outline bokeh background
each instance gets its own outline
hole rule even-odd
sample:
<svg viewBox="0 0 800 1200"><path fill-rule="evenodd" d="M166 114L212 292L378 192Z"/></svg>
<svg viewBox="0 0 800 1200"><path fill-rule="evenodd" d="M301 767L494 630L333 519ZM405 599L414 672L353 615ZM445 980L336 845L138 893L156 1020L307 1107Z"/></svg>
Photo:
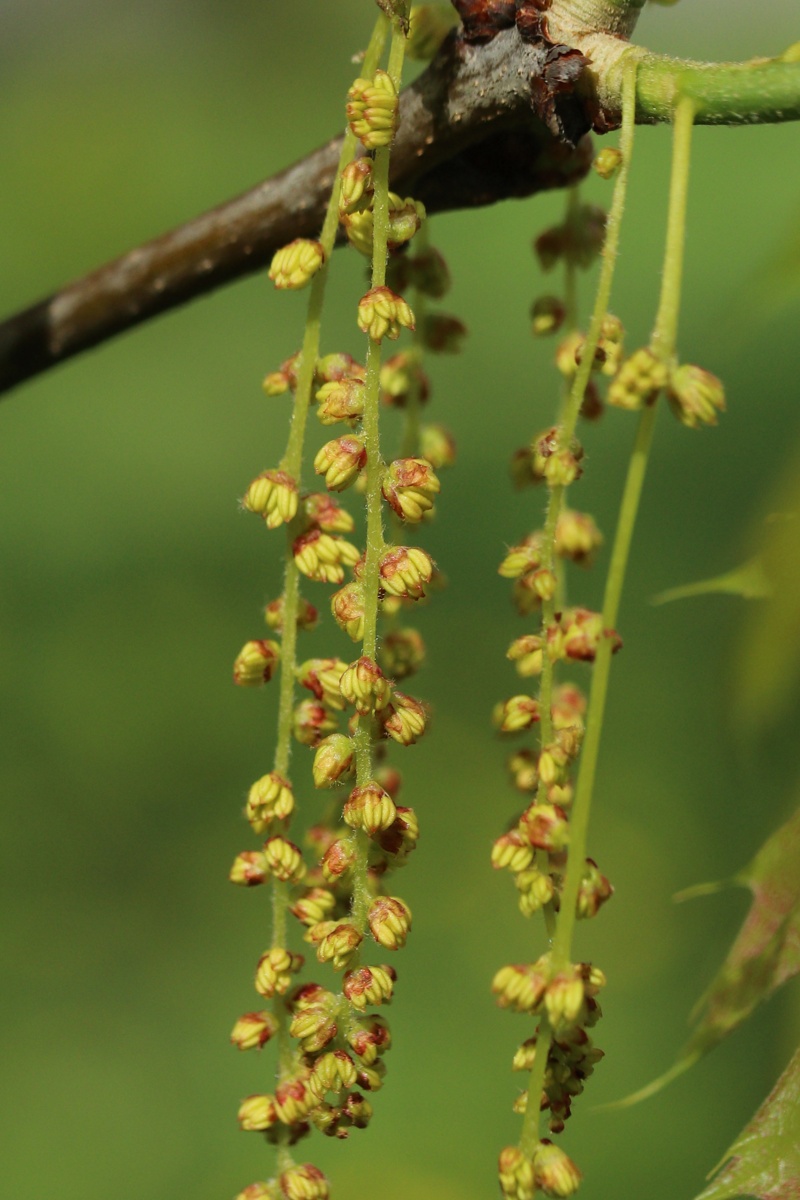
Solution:
<svg viewBox="0 0 800 1200"><path fill-rule="evenodd" d="M0 411L0 599L2 834L2 1194L20 1200L53 1193L67 1200L217 1200L270 1173L271 1150L235 1126L238 1099L269 1086L271 1059L236 1054L226 1042L233 1019L253 1004L252 969L268 938L267 896L225 882L231 857L254 844L240 813L247 786L270 766L276 694L232 689L229 664L244 639L261 635L260 606L279 589L278 542L236 507L247 481L281 454L288 408L262 397L259 379L298 346L305 298L275 294L263 276L244 281L93 352L8 396ZM663 588L726 571L749 554L799 458L798 295L790 267L800 225L800 146L797 127L697 131L681 351L726 379L730 407L718 430L690 433L662 414L620 623L626 645L615 666L590 849L618 890L579 941L610 977L597 1041L608 1052L563 1141L586 1171L585 1200L612 1195L688 1200L773 1084L798 1038L797 992L788 991L671 1089L632 1111L594 1111L666 1069L684 1040L688 1009L709 981L748 906L740 891L675 908L676 889L734 873L793 808L798 771L796 698L789 687L769 724L750 708L736 669L770 607L719 596L654 609L649 599ZM465 354L435 362L432 416L455 429L461 451L426 539L451 583L418 617L432 654L415 688L435 704L434 732L402 759L424 838L397 886L416 913L391 1019L396 1041L371 1130L344 1143L304 1143L345 1200L477 1200L495 1193L494 1156L518 1131L510 1057L528 1026L493 1007L487 985L497 966L538 954L540 931L517 914L513 885L488 868L489 845L516 807L487 718L494 701L516 690L505 645L524 629L495 570L504 547L538 522L541 494L512 492L506 468L511 451L550 421L557 386L547 347L531 341L527 313L531 298L547 289L529 252L530 238L562 214L563 197L553 195L435 220L431 235L449 259L455 282L447 305L471 327ZM0 0L0 310L6 312L267 176L328 137L341 123L340 100L374 15L370 0ZM776 53L800 36L795 0L770 0L755 23L745 0L691 0L644 13L638 39L659 50L717 58ZM663 238L670 135L657 129L640 131L614 305L638 345L654 314ZM615 411L584 433L589 460L579 499L610 535L634 419ZM353 251L337 255L324 347L360 351L351 316L363 266ZM347 641L327 621L307 652L349 654ZM605 558L573 587L597 604ZM307 813L317 809L300 749L294 773ZM609 186L593 180L585 196L603 204Z"/></svg>

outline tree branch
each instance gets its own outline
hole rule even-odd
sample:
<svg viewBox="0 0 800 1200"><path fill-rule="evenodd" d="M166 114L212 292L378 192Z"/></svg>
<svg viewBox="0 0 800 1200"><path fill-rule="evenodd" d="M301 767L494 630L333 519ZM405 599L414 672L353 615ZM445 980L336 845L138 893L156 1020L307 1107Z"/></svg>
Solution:
<svg viewBox="0 0 800 1200"><path fill-rule="evenodd" d="M677 91L687 91L695 99L699 123L733 124L800 119L800 64L776 61L716 66L667 59L633 48L622 37L570 29L570 47L548 41L547 30L524 27L517 9L517 27L502 27L487 40L469 41L469 29L448 39L434 62L401 97L400 123L392 155L392 189L421 199L431 213L486 204L572 183L587 171L592 149L582 134L592 125L601 130L612 128L618 120L620 59L631 52L640 56L637 121L647 123L670 119ZM256 188L119 258L0 324L0 393L148 319L261 268L279 247L296 237L317 236L342 142L339 137ZM547 18L556 23L557 3Z"/></svg>

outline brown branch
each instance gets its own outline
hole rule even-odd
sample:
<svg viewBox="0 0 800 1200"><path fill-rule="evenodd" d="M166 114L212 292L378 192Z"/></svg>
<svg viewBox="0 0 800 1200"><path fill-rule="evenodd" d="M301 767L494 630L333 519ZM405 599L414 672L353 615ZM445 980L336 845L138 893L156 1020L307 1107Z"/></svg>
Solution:
<svg viewBox="0 0 800 1200"><path fill-rule="evenodd" d="M277 248L296 237L317 236L342 142L339 137L259 186L111 262L0 324L0 393L163 312L265 266ZM431 212L489 204L501 199L564 185L585 173L590 158L586 141L575 150L549 132L532 111L531 83L545 71L547 47L525 43L512 28L485 45L471 45L453 35L434 62L402 96L400 124L392 155L392 187L422 200Z"/></svg>

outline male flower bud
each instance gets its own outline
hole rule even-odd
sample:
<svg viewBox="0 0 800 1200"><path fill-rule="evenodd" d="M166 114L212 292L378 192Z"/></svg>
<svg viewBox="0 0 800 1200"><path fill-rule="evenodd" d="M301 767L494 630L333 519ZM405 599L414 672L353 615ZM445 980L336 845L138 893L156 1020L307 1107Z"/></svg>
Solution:
<svg viewBox="0 0 800 1200"><path fill-rule="evenodd" d="M336 839L327 848L321 861L321 867L324 878L331 883L337 882L354 865L356 856L355 848L350 841L343 839Z"/></svg>
<svg viewBox="0 0 800 1200"><path fill-rule="evenodd" d="M439 424L424 424L420 427L419 436L419 447L421 456L431 463L435 470L440 470L454 464L456 456L456 445L453 436L448 429Z"/></svg>
<svg viewBox="0 0 800 1200"><path fill-rule="evenodd" d="M343 818L350 827L355 829L362 828L370 838L391 827L397 817L397 810L391 797L373 780L364 785L353 789L344 805Z"/></svg>
<svg viewBox="0 0 800 1200"><path fill-rule="evenodd" d="M351 131L368 151L391 145L396 127L398 104L397 92L390 76L382 70L377 70L372 80L360 78L355 80L348 92L346 112Z"/></svg>
<svg viewBox="0 0 800 1200"><path fill-rule="evenodd" d="M402 328L414 330L414 315L410 307L402 298L386 286L371 289L360 299L358 307L358 326L373 341L380 342L385 337L395 341L399 336Z"/></svg>
<svg viewBox="0 0 800 1200"><path fill-rule="evenodd" d="M584 984L579 968L572 966L557 973L548 984L544 999L550 1023L556 1036L567 1033L579 1023L585 997Z"/></svg>
<svg viewBox="0 0 800 1200"><path fill-rule="evenodd" d="M532 847L523 839L517 829L506 832L494 842L491 854L491 861L493 868L500 869L508 868L513 874L523 871L532 863L534 853Z"/></svg>
<svg viewBox="0 0 800 1200"><path fill-rule="evenodd" d="M396 897L380 897L371 904L368 915L368 922L373 938L386 949L397 950L405 944L412 920L411 911L403 901Z"/></svg>
<svg viewBox="0 0 800 1200"><path fill-rule="evenodd" d="M250 484L242 502L246 509L263 517L267 528L272 529L278 528L281 524L290 522L296 515L298 508L298 490L296 480L286 472L279 470L269 470L263 472Z"/></svg>
<svg viewBox="0 0 800 1200"><path fill-rule="evenodd" d="M344 566L354 566L360 556L357 547L342 538L317 530L312 530L297 538L293 545L293 555L299 570L310 579L328 583L341 583L344 578Z"/></svg>
<svg viewBox="0 0 800 1200"><path fill-rule="evenodd" d="M509 756L507 764L514 786L519 790L525 792L535 791L538 785L538 768L537 761L530 749L522 749Z"/></svg>
<svg viewBox="0 0 800 1200"><path fill-rule="evenodd" d="M329 1184L321 1170L309 1163L301 1165L292 1167L280 1175L279 1180L281 1191L286 1200L329 1200Z"/></svg>
<svg viewBox="0 0 800 1200"><path fill-rule="evenodd" d="M308 1084L310 1091L321 1102L328 1091L335 1092L350 1088L356 1083L356 1069L352 1060L345 1050L338 1050L325 1053L315 1063Z"/></svg>
<svg viewBox="0 0 800 1200"><path fill-rule="evenodd" d="M337 502L332 496L326 493L312 493L305 497L303 504L305 514L309 521L323 531L330 533L351 533L354 528L354 521L351 515L343 508Z"/></svg>
<svg viewBox="0 0 800 1200"><path fill-rule="evenodd" d="M240 1127L243 1131L265 1131L271 1128L278 1120L273 1097L269 1095L249 1095L241 1104L238 1111L238 1119Z"/></svg>
<svg viewBox="0 0 800 1200"><path fill-rule="evenodd" d="M534 867L523 871L516 876L515 885L520 893L519 900L520 910L524 916L530 916L539 911L554 898L555 886L551 875L543 873Z"/></svg>
<svg viewBox="0 0 800 1200"><path fill-rule="evenodd" d="M386 360L381 369L380 376L380 386L383 393L385 402L403 408L412 395L422 403L428 400L430 386L427 376L420 366L418 353L414 350L397 353Z"/></svg>
<svg viewBox="0 0 800 1200"><path fill-rule="evenodd" d="M353 925L347 923L335 924L333 929L326 933L317 946L317 956L320 962L330 962L335 970L341 970L347 965L351 957L361 943L363 936Z"/></svg>
<svg viewBox="0 0 800 1200"><path fill-rule="evenodd" d="M422 326L421 335L425 347L434 353L459 353L462 348L462 343L468 332L465 324L458 318L450 314L434 313L425 316Z"/></svg>
<svg viewBox="0 0 800 1200"><path fill-rule="evenodd" d="M592 517L574 510L563 509L557 521L555 535L555 551L560 557L567 558L577 563L588 564L596 551L602 544L603 538Z"/></svg>
<svg viewBox="0 0 800 1200"><path fill-rule="evenodd" d="M616 632L603 627L601 614L579 608L564 611L560 625L560 635L550 653L562 654L568 658L577 661L594 661L598 648L605 638L611 642L612 653L616 653L622 646L622 640Z"/></svg>
<svg viewBox="0 0 800 1200"><path fill-rule="evenodd" d="M370 657L362 656L343 670L340 680L340 693L344 700L354 706L359 715L367 715L384 709L389 702L391 695L391 686L378 665Z"/></svg>
<svg viewBox="0 0 800 1200"><path fill-rule="evenodd" d="M515 579L529 572L537 570L540 566L543 547L543 535L539 530L530 535L521 543L510 548L498 569L498 573L504 578Z"/></svg>
<svg viewBox="0 0 800 1200"><path fill-rule="evenodd" d="M321 742L317 748L313 766L313 777L316 788L328 788L351 772L354 760L355 749L352 740L344 734L332 734Z"/></svg>
<svg viewBox="0 0 800 1200"><path fill-rule="evenodd" d="M348 377L364 380L366 376L365 367L354 359L348 352L335 352L317 359L315 378L319 384L338 381Z"/></svg>
<svg viewBox="0 0 800 1200"><path fill-rule="evenodd" d="M338 625L353 641L358 642L363 639L365 608L363 586L357 582L353 582L338 590L332 598L331 607L333 615Z"/></svg>
<svg viewBox="0 0 800 1200"><path fill-rule="evenodd" d="M415 600L424 597L426 585L430 583L434 569L433 561L424 550L414 547L397 547L386 552L381 558L379 566L380 585L388 595Z"/></svg>
<svg viewBox="0 0 800 1200"><path fill-rule="evenodd" d="M384 475L382 483L382 494L400 519L418 523L433 507L434 497L440 492L440 483L430 463L425 458L407 458L393 461Z"/></svg>
<svg viewBox="0 0 800 1200"><path fill-rule="evenodd" d="M666 364L648 348L639 348L622 363L608 390L607 398L609 404L630 411L635 411L653 402L667 382L668 374Z"/></svg>
<svg viewBox="0 0 800 1200"><path fill-rule="evenodd" d="M264 846L264 857L267 868L272 875L280 881L296 883L300 882L306 873L306 867L300 850L294 843L280 836L273 836L267 840Z"/></svg>
<svg viewBox="0 0 800 1200"><path fill-rule="evenodd" d="M362 380L348 378L324 384L315 394L318 402L317 417L323 425L331 425L343 420L353 424L363 417L366 389Z"/></svg>
<svg viewBox="0 0 800 1200"><path fill-rule="evenodd" d="M319 451L314 460L314 469L316 474L324 476L326 485L331 491L342 491L351 485L367 462L367 453L363 439L350 435L328 441Z"/></svg>
<svg viewBox="0 0 800 1200"><path fill-rule="evenodd" d="M530 1072L533 1066L535 1060L537 1039L534 1037L528 1039L520 1045L515 1053L512 1063L512 1070L516 1072Z"/></svg>
<svg viewBox="0 0 800 1200"><path fill-rule="evenodd" d="M315 1098L311 1095L304 1078L295 1077L284 1081L276 1087L275 1100L275 1109L279 1120L285 1125L297 1125L303 1121L315 1104Z"/></svg>
<svg viewBox="0 0 800 1200"><path fill-rule="evenodd" d="M309 927L328 918L335 907L336 902L334 894L326 888L318 887L312 887L299 898L290 908L290 912L303 924Z"/></svg>
<svg viewBox="0 0 800 1200"><path fill-rule="evenodd" d="M240 1050L261 1048L275 1035L279 1027L276 1018L270 1013L266 1011L245 1013L235 1024L230 1036L231 1042Z"/></svg>
<svg viewBox="0 0 800 1200"><path fill-rule="evenodd" d="M284 995L290 986L292 974L300 970L304 960L302 956L291 954L288 950L281 948L273 948L262 955L258 962L255 981L256 990L267 999L277 995Z"/></svg>
<svg viewBox="0 0 800 1200"><path fill-rule="evenodd" d="M578 1190L582 1175L577 1167L561 1148L544 1139L537 1148L533 1163L536 1187L542 1190L548 1197L565 1198L571 1196Z"/></svg>
<svg viewBox="0 0 800 1200"><path fill-rule="evenodd" d="M532 471L535 479L543 479L551 486L568 486L582 474L581 461L583 457L583 449L575 438L567 448L561 448L558 429L554 428L538 436L532 444Z"/></svg>
<svg viewBox="0 0 800 1200"><path fill-rule="evenodd" d="M295 392L298 381L298 373L301 360L301 352L297 352L281 364L279 370L268 374L263 381L262 387L266 395L271 397L284 394L288 391Z"/></svg>
<svg viewBox="0 0 800 1200"><path fill-rule="evenodd" d="M338 1032L329 1005L311 1005L294 1014L289 1029L290 1035L300 1041L303 1051L308 1054L317 1053L332 1041Z"/></svg>
<svg viewBox="0 0 800 1200"><path fill-rule="evenodd" d="M337 722L334 714L323 704L315 700L308 699L300 702L295 708L292 719L292 732L295 739L301 744L316 747L326 735L336 730Z"/></svg>
<svg viewBox="0 0 800 1200"><path fill-rule="evenodd" d="M425 707L420 701L399 691L395 691L392 696L391 712L383 724L387 735L400 744L406 746L413 744L424 734L427 722L427 715Z"/></svg>
<svg viewBox="0 0 800 1200"><path fill-rule="evenodd" d="M309 689L317 699L331 708L342 710L344 706L340 689L340 681L348 665L343 661L336 658L313 658L305 661L297 670L298 682L304 687Z"/></svg>
<svg viewBox="0 0 800 1200"><path fill-rule="evenodd" d="M621 166L623 161L623 155L619 149L612 147L603 147L594 159L593 166L595 171L600 178L607 180L613 178Z"/></svg>
<svg viewBox="0 0 800 1200"><path fill-rule="evenodd" d="M393 967L384 964L380 966L362 967L347 972L344 977L342 991L353 1006L362 1012L368 1006L391 1002L395 980L397 976Z"/></svg>
<svg viewBox="0 0 800 1200"><path fill-rule="evenodd" d="M535 1189L533 1165L530 1159L516 1146L510 1146L501 1151L498 1162L498 1174L501 1190L506 1200L533 1200Z"/></svg>
<svg viewBox="0 0 800 1200"><path fill-rule="evenodd" d="M419 837L419 830L418 821L414 810L408 807L397 806L397 819L390 828L381 834L377 835L375 840L386 853L394 855L407 857L414 849ZM403 865L397 862L393 865Z"/></svg>
<svg viewBox="0 0 800 1200"><path fill-rule="evenodd" d="M235 659L233 670L233 677L235 685L248 687L259 686L271 679L280 657L280 647L277 642L269 640L254 640L246 643Z"/></svg>
<svg viewBox="0 0 800 1200"><path fill-rule="evenodd" d="M318 611L315 606L300 596L297 611L296 622L297 630L310 631L316 626L318 619ZM284 601L282 597L270 602L264 609L264 615L267 626L272 630L283 633L284 628Z"/></svg>
<svg viewBox="0 0 800 1200"><path fill-rule="evenodd" d="M554 804L533 804L527 808L520 819L519 828L522 837L533 847L552 853L564 849L569 840L569 826L566 813Z"/></svg>
<svg viewBox="0 0 800 1200"><path fill-rule="evenodd" d="M500 733L516 733L529 728L540 720L538 699L525 695L517 695L498 705L494 715L495 723Z"/></svg>
<svg viewBox="0 0 800 1200"><path fill-rule="evenodd" d="M366 1020L355 1022L351 1025L347 1038L348 1043L363 1065L370 1066L391 1047L391 1034L387 1023L384 1018L377 1016L372 1016Z"/></svg>
<svg viewBox="0 0 800 1200"><path fill-rule="evenodd" d="M396 680L404 679L416 673L425 661L425 645L417 630L409 626L389 631L384 638L379 651L379 657L382 668L387 675Z"/></svg>
<svg viewBox="0 0 800 1200"><path fill-rule="evenodd" d="M565 306L559 298L552 296L542 296L535 301L531 310L532 332L535 337L552 334L558 331L563 324L566 314Z"/></svg>
<svg viewBox="0 0 800 1200"><path fill-rule="evenodd" d="M517 672L523 677L535 676L541 674L543 662L543 645L542 638L538 635L526 635L513 641L507 652L507 658L516 663ZM524 698L530 700L530 696Z"/></svg>
<svg viewBox="0 0 800 1200"><path fill-rule="evenodd" d="M613 894L613 888L608 879L600 873L595 862L587 857L585 871L581 881L576 907L577 916L582 919L590 918L596 915L600 908Z"/></svg>
<svg viewBox="0 0 800 1200"><path fill-rule="evenodd" d="M669 381L667 398L671 409L680 422L688 428L696 429L704 425L717 425L717 413L725 411L725 395L723 383L713 374L697 366L687 364L680 366L672 372Z"/></svg>
<svg viewBox="0 0 800 1200"><path fill-rule="evenodd" d="M273 819L284 819L290 815L294 808L294 798L290 782L277 772L272 772L258 779L250 788L245 811L248 820L256 833L261 833Z"/></svg>
<svg viewBox="0 0 800 1200"><path fill-rule="evenodd" d="M236 1200L276 1200L275 1193L269 1184L260 1182L256 1182L244 1188L244 1190L237 1195Z"/></svg>
<svg viewBox="0 0 800 1200"><path fill-rule="evenodd" d="M241 852L235 859L229 873L229 880L236 884L249 887L264 883L268 872L267 862L263 853L259 852Z"/></svg>
<svg viewBox="0 0 800 1200"><path fill-rule="evenodd" d="M544 956L532 964L517 964L503 967L495 974L492 984L492 991L496 996L498 1006L502 1008L512 1007L521 1012L533 1013L539 1010L550 976L549 956Z"/></svg>
<svg viewBox="0 0 800 1200"><path fill-rule="evenodd" d="M373 174L373 165L370 159L362 157L348 163L342 172L339 205L340 216L350 214L368 203L374 189Z"/></svg>
<svg viewBox="0 0 800 1200"><path fill-rule="evenodd" d="M325 262L325 250L320 242L308 239L298 238L278 250L273 257L268 275L277 289L298 289L306 286Z"/></svg>

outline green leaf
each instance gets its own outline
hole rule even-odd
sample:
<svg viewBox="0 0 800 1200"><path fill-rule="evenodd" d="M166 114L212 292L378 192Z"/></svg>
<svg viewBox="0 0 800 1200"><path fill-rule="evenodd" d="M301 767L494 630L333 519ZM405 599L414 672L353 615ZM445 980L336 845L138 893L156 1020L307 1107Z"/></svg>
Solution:
<svg viewBox="0 0 800 1200"><path fill-rule="evenodd" d="M673 588L663 592L653 598L653 603L659 605L681 599L714 593L736 595L749 599L760 599L772 597L772 588L760 558L756 557L727 573L710 579Z"/></svg>
<svg viewBox="0 0 800 1200"><path fill-rule="evenodd" d="M666 1074L620 1103L623 1107L649 1097L687 1070L749 1016L761 1001L765 1000L781 985L800 972L800 812L799 808L789 821L771 836L752 862L731 881L748 887L753 895L753 903L723 965L691 1014L694 1032L673 1066Z"/></svg>
<svg viewBox="0 0 800 1200"><path fill-rule="evenodd" d="M798 1050L774 1089L726 1155L727 1163L713 1181L696 1200L730 1200L741 1196L756 1197L760 1200L800 1200L800 1050Z"/></svg>

